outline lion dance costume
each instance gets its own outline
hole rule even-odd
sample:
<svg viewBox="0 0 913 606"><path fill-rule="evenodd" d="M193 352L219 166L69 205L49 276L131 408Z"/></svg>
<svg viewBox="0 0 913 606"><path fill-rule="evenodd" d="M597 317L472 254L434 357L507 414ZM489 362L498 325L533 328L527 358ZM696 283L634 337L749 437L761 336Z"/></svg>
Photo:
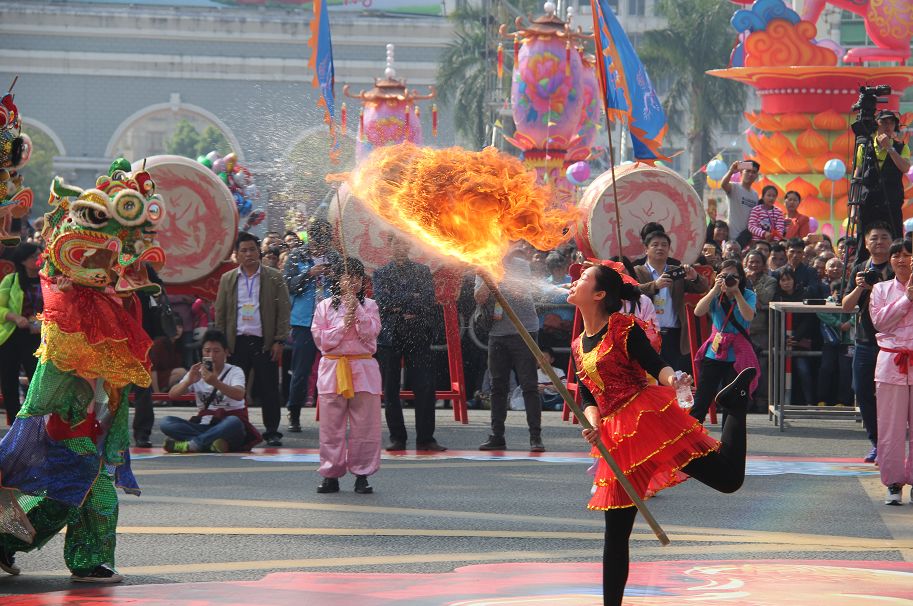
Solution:
<svg viewBox="0 0 913 606"><path fill-rule="evenodd" d="M28 136L21 132L21 116L15 104L12 93L6 93L0 100L0 245L15 246L19 241L19 234L12 231L13 219L18 219L28 214L33 202L33 193L30 188L24 187L22 175L17 172L29 162L32 149L32 143Z"/></svg>
<svg viewBox="0 0 913 606"><path fill-rule="evenodd" d="M132 494L140 494L129 461L128 396L131 385L150 385L149 337L143 332L135 294L137 290L159 291L148 279L146 267L161 268L165 254L154 242L154 227L162 218L163 206L148 172L131 172L131 164L122 158L114 161L108 174L97 179L96 187L85 191L64 184L58 176L51 187L51 212L46 214L43 235L47 243L40 273L44 302L39 363L23 407L0 445L0 554L9 561L13 553L39 548L66 525L64 560L77 580L92 580L98 567L113 571L118 505L115 485Z"/></svg>

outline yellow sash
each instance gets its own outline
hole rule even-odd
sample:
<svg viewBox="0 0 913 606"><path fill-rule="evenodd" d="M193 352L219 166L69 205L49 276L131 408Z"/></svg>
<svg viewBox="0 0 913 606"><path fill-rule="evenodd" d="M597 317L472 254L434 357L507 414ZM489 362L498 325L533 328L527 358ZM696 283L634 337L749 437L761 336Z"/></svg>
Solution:
<svg viewBox="0 0 913 606"><path fill-rule="evenodd" d="M355 395L350 363L350 360L361 359L371 359L373 356L369 354L355 354L351 355L324 355L328 359L337 361L336 371L337 393L347 399L352 399Z"/></svg>

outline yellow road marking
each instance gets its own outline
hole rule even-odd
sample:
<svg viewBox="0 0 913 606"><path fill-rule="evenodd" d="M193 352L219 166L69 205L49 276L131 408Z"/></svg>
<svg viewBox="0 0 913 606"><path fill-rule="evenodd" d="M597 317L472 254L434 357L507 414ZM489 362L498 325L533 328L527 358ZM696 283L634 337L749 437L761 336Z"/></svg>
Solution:
<svg viewBox="0 0 913 606"><path fill-rule="evenodd" d="M317 463L309 465L281 465L261 466L194 468L134 469L134 474L139 478L145 476L170 475L221 474L315 471L318 467ZM454 462L421 462L403 461L394 463L384 462L382 467L383 471L389 471L410 470L418 468L459 468L483 466L487 468L492 467L517 467L522 466L530 468L531 461L524 461L512 460L510 461L476 461ZM535 466L546 465L552 466L566 464L558 462L535 462ZM261 461L251 461L255 464Z"/></svg>
<svg viewBox="0 0 913 606"><path fill-rule="evenodd" d="M230 562L190 563L174 565L136 566L118 566L118 571L126 574L143 575L167 575L215 572L287 569L327 568L405 564L446 563L496 561L522 561L579 558L596 558L602 556L602 549L596 550L531 551L514 551L467 553L447 553L381 556L318 558L291 560L263 560ZM50 571L29 571L30 576L53 576L70 573L57 570Z"/></svg>
<svg viewBox="0 0 913 606"><path fill-rule="evenodd" d="M311 536L361 536L482 538L574 540L603 540L603 532L581 532L484 530L404 528L312 528L296 527L276 528L254 527L218 527L148 526L125 526L118 528L118 534L152 535L188 535ZM740 544L744 550L746 545L769 545L781 550L792 550L800 547L806 550L843 551L868 551L913 550L913 541L903 541L879 538L863 538L820 535L798 535L790 533L771 533L755 532L737 533L726 535L718 534L715 529L692 529L690 533L675 533L675 542L727 543ZM639 533L632 535L632 540L649 542L655 539L653 534ZM683 549L694 550L694 546L682 546Z"/></svg>

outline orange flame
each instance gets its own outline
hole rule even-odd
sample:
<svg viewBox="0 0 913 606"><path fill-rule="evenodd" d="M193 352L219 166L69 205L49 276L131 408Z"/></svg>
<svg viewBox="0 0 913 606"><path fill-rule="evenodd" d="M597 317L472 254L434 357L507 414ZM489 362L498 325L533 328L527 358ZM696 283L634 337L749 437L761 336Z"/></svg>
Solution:
<svg viewBox="0 0 913 606"><path fill-rule="evenodd" d="M518 159L489 148L474 153L461 148L433 149L403 143L375 149L352 173L349 180L353 193L374 212L391 224L439 253L485 269L499 280L504 274L502 263L511 241L524 240L540 250L552 249L570 238L567 228L579 217L577 209L548 209L552 190L537 183L535 173L528 171Z"/></svg>

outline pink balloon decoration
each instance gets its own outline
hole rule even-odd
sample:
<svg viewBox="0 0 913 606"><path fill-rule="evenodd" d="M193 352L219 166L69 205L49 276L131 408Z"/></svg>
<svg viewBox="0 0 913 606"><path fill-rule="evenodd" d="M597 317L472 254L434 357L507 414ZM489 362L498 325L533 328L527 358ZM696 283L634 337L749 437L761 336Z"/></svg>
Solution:
<svg viewBox="0 0 913 606"><path fill-rule="evenodd" d="M810 217L809 219L809 223L810 233L815 233L817 232L819 227L819 223L817 219L814 217Z"/></svg>
<svg viewBox="0 0 913 606"><path fill-rule="evenodd" d="M583 161L579 161L567 167L566 174L567 179L573 184L578 186L583 184L590 176L590 168L587 162Z"/></svg>

